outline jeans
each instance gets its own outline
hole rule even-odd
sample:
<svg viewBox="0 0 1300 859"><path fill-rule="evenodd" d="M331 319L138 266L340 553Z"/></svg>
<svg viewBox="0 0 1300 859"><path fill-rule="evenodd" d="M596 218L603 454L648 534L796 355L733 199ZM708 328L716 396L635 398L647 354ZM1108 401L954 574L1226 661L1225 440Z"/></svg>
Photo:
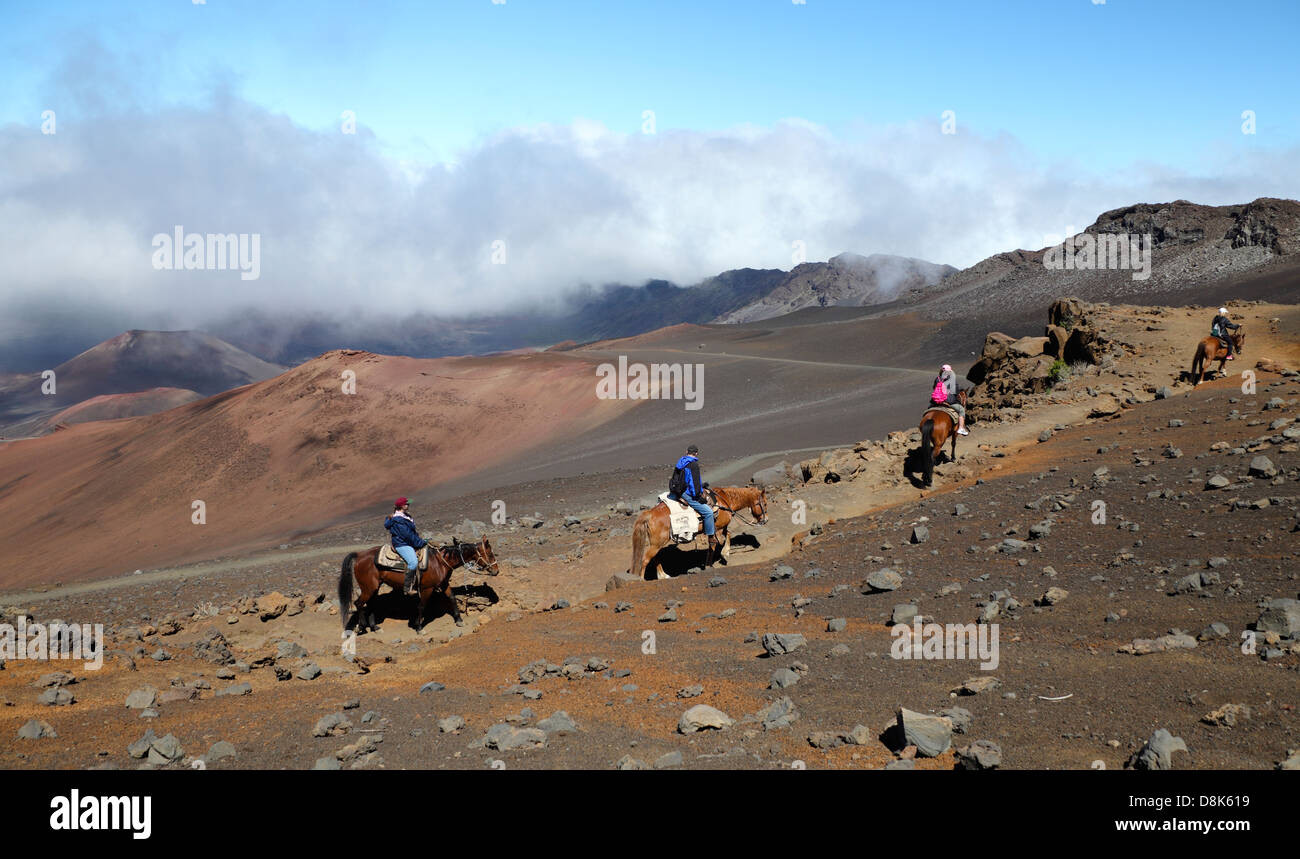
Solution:
<svg viewBox="0 0 1300 859"><path fill-rule="evenodd" d="M696 511L701 517L703 524L705 534L711 536L715 534L715 530L714 515L712 509L706 504L689 496L681 497L670 495L672 499L686 504Z"/></svg>
<svg viewBox="0 0 1300 859"><path fill-rule="evenodd" d="M409 571L417 571L418 567L418 560L415 549L410 546L403 546L395 547L395 551L405 560Z"/></svg>

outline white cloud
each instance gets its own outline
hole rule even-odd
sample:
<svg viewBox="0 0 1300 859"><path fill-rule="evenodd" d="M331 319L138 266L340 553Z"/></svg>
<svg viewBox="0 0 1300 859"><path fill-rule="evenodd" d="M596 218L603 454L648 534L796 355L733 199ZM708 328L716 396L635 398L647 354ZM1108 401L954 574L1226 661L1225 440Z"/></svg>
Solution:
<svg viewBox="0 0 1300 859"><path fill-rule="evenodd" d="M56 136L16 124L0 129L0 253L7 262L0 303L40 301L64 306L106 307L148 326L163 318L175 326L198 327L239 307L338 314L515 310L562 294L575 286L663 278L684 284L736 267L790 268L791 241L804 240L811 261L845 251L901 254L964 267L1001 250L1041 245L1044 234L1089 224L1101 211L1130 203L1186 199L1219 205L1266 196L1300 197L1300 158L1295 150L1218 154L1220 167L1197 177L1145 163L1119 175L1098 176L1043 162L1007 136L941 135L938 122L855 130L839 138L804 120L711 133L667 130L651 135L615 133L590 119L500 132L445 165L391 160L363 126L356 135L310 129L226 94L206 108L128 109L79 122L62 116ZM233 272L157 272L150 267L151 237L180 223L191 232L261 233L261 279L244 282ZM504 240L507 265L491 263L495 240Z"/></svg>

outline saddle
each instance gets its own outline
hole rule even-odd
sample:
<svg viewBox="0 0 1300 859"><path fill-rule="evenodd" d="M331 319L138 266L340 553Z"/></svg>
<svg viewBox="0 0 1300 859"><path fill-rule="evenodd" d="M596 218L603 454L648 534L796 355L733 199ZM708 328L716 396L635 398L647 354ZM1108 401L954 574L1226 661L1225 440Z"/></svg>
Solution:
<svg viewBox="0 0 1300 859"><path fill-rule="evenodd" d="M403 573L407 572L407 565L404 559L389 544L381 547L376 558L377 567L398 571ZM422 572L427 569L429 544L416 551L418 570Z"/></svg>
<svg viewBox="0 0 1300 859"><path fill-rule="evenodd" d="M682 502L671 499L666 491L658 496L658 500L666 506L669 512L670 520L670 528L672 539L678 543L684 543L693 542L697 533L700 529L700 518L698 513L688 505Z"/></svg>
<svg viewBox="0 0 1300 859"><path fill-rule="evenodd" d="M959 417L956 411L946 404L932 404L924 411L940 410L949 415L955 425L959 421Z"/></svg>

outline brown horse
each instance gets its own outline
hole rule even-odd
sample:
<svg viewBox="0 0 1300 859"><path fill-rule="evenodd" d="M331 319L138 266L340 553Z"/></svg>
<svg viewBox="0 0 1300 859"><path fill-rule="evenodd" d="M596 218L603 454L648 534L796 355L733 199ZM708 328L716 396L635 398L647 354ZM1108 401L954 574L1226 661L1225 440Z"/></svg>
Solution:
<svg viewBox="0 0 1300 859"><path fill-rule="evenodd" d="M413 625L416 630L423 628L426 605L436 590L444 596L457 626L465 625L451 591L451 571L462 565L488 575L498 575L499 567L488 539L484 538L477 543L462 543L454 538L452 546L436 547L430 544L428 567L420 573L418 614ZM359 593L355 604L358 633L379 629L370 602L377 592L381 583L386 583L401 594L406 571L377 567L376 557L380 547L375 546L360 553L352 552L345 557L338 582L340 613L345 634L352 614L354 580Z"/></svg>
<svg viewBox="0 0 1300 859"><path fill-rule="evenodd" d="M937 407L932 407L923 414L919 427L921 435L921 446L920 453L923 472L923 485L928 488L932 486L932 482L936 456L940 454L945 441L951 440L951 451L950 460L955 461L956 442L957 440L956 425L947 411ZM957 394L961 404L964 409L967 401L967 392L962 390Z"/></svg>
<svg viewBox="0 0 1300 859"><path fill-rule="evenodd" d="M633 527L633 554L630 574L642 579L662 549L673 543L668 508L662 502L640 513ZM764 488L751 487L727 487L710 489L716 501L715 527L720 545L719 557L725 564L729 551L730 539L728 527L734 516L747 509L758 524L767 524L767 501ZM668 579L660 564L653 563L657 579ZM712 564L712 552L706 556L706 565Z"/></svg>
<svg viewBox="0 0 1300 859"><path fill-rule="evenodd" d="M1209 364L1216 360L1220 361L1217 374L1222 374L1229 354L1227 347L1215 336L1209 336L1200 341L1196 349L1190 374L1192 383L1194 387L1202 381L1205 370ZM1230 335L1236 353L1240 354L1243 348L1245 336L1244 329L1240 329L1234 333Z"/></svg>

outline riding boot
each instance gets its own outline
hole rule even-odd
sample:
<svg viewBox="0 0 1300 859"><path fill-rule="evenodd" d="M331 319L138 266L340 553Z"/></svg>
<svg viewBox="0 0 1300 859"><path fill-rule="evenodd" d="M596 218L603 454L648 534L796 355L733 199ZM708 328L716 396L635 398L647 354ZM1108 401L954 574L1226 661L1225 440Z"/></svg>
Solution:
<svg viewBox="0 0 1300 859"><path fill-rule="evenodd" d="M404 590L406 595L414 595L418 594L417 583L418 570L408 570L405 575Z"/></svg>

